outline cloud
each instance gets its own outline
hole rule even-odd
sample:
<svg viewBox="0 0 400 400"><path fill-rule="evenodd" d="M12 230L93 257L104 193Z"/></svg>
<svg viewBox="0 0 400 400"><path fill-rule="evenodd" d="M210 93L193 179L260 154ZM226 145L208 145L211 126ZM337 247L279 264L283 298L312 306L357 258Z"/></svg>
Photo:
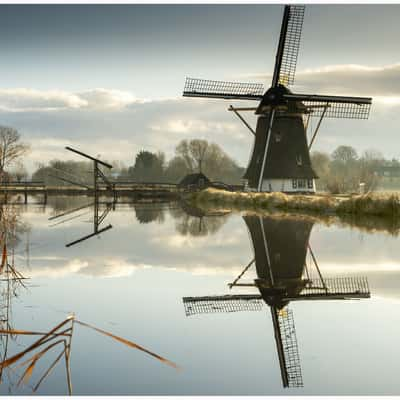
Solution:
<svg viewBox="0 0 400 400"><path fill-rule="evenodd" d="M82 100L86 101L88 107L97 108L112 108L114 109L124 107L130 104L137 102L144 102L144 100L140 100L135 97L132 93L123 91L115 90L109 90L101 88L97 88L89 91L79 93L78 95Z"/></svg>
<svg viewBox="0 0 400 400"><path fill-rule="evenodd" d="M8 112L51 112L63 110L90 109L117 109L122 108L137 102L145 102L145 100L136 98L133 94L129 92L111 89L97 88L77 93L56 90L48 91L43 91L26 88L17 88L13 89L0 89L0 110Z"/></svg>
<svg viewBox="0 0 400 400"><path fill-rule="evenodd" d="M210 121L191 119L166 119L163 124L155 125L151 125L149 128L156 132L160 132L161 131L171 133L186 134L190 135L194 132L201 134L212 132L219 134L228 133L234 133L237 131L237 127L234 123L220 122Z"/></svg>
<svg viewBox="0 0 400 400"><path fill-rule="evenodd" d="M78 272L80 273L94 277L109 278L115 278L126 277L132 275L136 270L141 269L147 269L152 267L150 265L142 264L135 264L121 258L110 258L104 260L104 264L99 264L97 260L93 260Z"/></svg>
<svg viewBox="0 0 400 400"><path fill-rule="evenodd" d="M378 100L392 98L396 98L400 99L400 63L395 64L375 67L355 64L331 65L312 69L308 69L296 72L295 91L312 92L324 94L353 95L378 97ZM247 74L246 78L260 79L269 81L271 77L269 74Z"/></svg>
<svg viewBox="0 0 400 400"><path fill-rule="evenodd" d="M150 266L142 263L134 264L122 258L105 258L103 263L99 263L99 260L94 258L68 260L63 257L41 256L31 257L30 261L36 264L34 268L27 270L24 274L30 278L48 278L57 279L78 274L94 277L103 278L118 278L132 275L136 270L152 268Z"/></svg>
<svg viewBox="0 0 400 400"><path fill-rule="evenodd" d="M87 106L88 102L84 99L80 98L78 95L62 91L52 90L54 91L42 91L24 88L17 88L13 89L0 89L0 110L3 111L15 112L32 111L51 111L70 108L70 109L74 109Z"/></svg>
<svg viewBox="0 0 400 400"><path fill-rule="evenodd" d="M40 268L34 268L26 272L25 275L31 278L45 277L46 278L59 278L64 277L78 273L84 268L88 267L88 262L79 259L75 259L65 262L63 258L51 259L47 257L36 257L35 262L40 260L42 264ZM50 265L44 266L43 264L46 260Z"/></svg>

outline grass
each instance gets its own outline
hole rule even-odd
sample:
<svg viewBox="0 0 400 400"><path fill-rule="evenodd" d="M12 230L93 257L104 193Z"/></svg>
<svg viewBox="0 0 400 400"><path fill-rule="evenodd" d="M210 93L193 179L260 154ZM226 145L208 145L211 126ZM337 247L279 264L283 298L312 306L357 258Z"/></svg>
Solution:
<svg viewBox="0 0 400 400"><path fill-rule="evenodd" d="M395 192L381 193L373 193L362 195L344 195L338 196L322 194L308 195L289 195L279 192L265 193L232 192L210 188L205 190L188 194L188 200L203 208L228 208L235 211L241 211L263 213L277 212L306 215L328 225L334 223L349 226L356 226L368 232L377 231L385 231L393 235L398 235L400 230L400 205L400 194Z"/></svg>

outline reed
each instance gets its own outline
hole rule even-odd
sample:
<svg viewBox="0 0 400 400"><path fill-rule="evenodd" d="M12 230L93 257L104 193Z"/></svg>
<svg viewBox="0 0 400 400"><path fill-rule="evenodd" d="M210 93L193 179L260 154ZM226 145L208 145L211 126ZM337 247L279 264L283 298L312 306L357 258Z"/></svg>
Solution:
<svg viewBox="0 0 400 400"><path fill-rule="evenodd" d="M74 331L74 324L90 329L124 345L145 353L163 363L173 368L180 369L177 365L171 361L153 352L130 340L126 339L87 323L76 319L74 315L72 315L51 329L47 332L41 332L20 330L8 329L0 329L0 335L12 335L16 336L20 335L39 336L39 338L30 345L18 353L10 357L5 357L0 364L0 370L13 367L20 368L25 367L22 374L19 378L17 385L19 386L21 383L28 384L35 368L39 360L55 348L60 349L55 358L49 367L47 368L33 388L34 393L38 389L41 384L59 362L64 357L66 364L66 370L68 390L69 394L72 395L72 386L70 374L70 362L71 342ZM29 359L24 358L29 354L33 354Z"/></svg>

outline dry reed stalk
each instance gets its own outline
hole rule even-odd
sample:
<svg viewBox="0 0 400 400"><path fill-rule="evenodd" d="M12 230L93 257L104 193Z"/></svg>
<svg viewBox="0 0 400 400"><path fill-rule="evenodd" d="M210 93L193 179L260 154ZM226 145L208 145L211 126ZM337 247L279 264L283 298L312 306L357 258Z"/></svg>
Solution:
<svg viewBox="0 0 400 400"><path fill-rule="evenodd" d="M73 314L66 319L47 332L43 332L11 329L0 329L0 334L11 335L24 335L41 336L39 339L22 351L9 358L3 360L0 364L1 373L4 368L10 368L19 361L26 355L34 350L38 350L38 352L18 365L18 368L28 365L24 371L17 384L18 387L21 383L28 384L37 363L42 357L59 344L63 344L64 348L57 356L38 381L33 390L35 392L61 359L64 356L66 364L66 370L68 390L69 394L72 395L72 382L70 370L70 360L71 344L73 333L73 328L75 323L93 330L121 343L127 346L141 351L174 368L179 369L177 365L169 360L131 341L103 330L92 325L76 319ZM69 327L60 331L58 331L68 323L72 323ZM44 349L42 345L51 342Z"/></svg>

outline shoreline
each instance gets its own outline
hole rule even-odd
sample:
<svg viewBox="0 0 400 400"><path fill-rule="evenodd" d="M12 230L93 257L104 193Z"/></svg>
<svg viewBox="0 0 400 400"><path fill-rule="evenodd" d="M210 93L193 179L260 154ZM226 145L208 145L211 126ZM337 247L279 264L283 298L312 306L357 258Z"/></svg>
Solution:
<svg viewBox="0 0 400 400"><path fill-rule="evenodd" d="M374 194L341 196L325 195L286 195L282 193L259 193L231 192L210 188L197 192L190 193L185 196L186 201L190 202L200 207L218 209L229 209L237 212L276 213L316 219L326 224L336 223L360 228L366 232L383 231L395 236L400 235L400 197L397 193L383 194Z"/></svg>

